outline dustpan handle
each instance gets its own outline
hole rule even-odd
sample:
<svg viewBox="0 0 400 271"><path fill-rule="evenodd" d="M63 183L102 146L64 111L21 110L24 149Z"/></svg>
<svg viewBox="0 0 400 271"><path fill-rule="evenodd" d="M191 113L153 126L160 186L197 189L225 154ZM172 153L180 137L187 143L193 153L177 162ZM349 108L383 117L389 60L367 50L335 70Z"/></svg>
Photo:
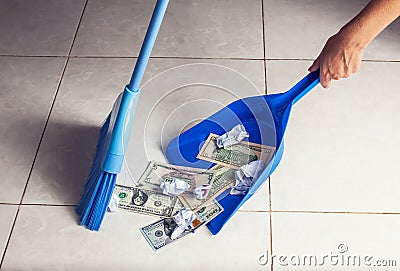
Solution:
<svg viewBox="0 0 400 271"><path fill-rule="evenodd" d="M139 89L145 70L158 33L168 4L169 0L158 0L155 7L146 35L144 40L134 69L132 75L130 82L128 86L129 90L134 92L139 91Z"/></svg>
<svg viewBox="0 0 400 271"><path fill-rule="evenodd" d="M290 103L294 104L298 101L319 83L319 70L310 73L303 78L295 85L290 89L282 95L282 103L286 104Z"/></svg>

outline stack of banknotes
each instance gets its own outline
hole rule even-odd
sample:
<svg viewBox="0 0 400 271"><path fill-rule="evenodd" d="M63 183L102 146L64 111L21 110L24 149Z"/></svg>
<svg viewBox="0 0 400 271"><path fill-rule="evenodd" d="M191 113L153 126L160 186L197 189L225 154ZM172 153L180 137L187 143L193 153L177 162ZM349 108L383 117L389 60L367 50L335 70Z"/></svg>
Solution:
<svg viewBox="0 0 400 271"><path fill-rule="evenodd" d="M157 221L141 228L141 232L150 245L155 251L187 235L213 219L221 213L223 209L216 199L228 193L230 188L235 185L235 171L244 165L256 160L262 160L267 164L271 159L276 148L244 141L226 148L218 148L216 142L218 135L210 134L196 158L211 162L215 164L211 169L204 169L185 167L167 164L155 161L151 161L139 180L137 185L133 187L116 184L114 192L114 197L118 198L118 209L159 217ZM187 208L194 212L196 219L190 223L190 230L185 230L177 239L170 239L171 235L177 225L172 216L183 208ZM173 179L178 179L189 184L189 189L177 196L164 194L160 187L161 183L169 181ZM201 186L208 187L206 194L200 199L193 194L194 189Z"/></svg>

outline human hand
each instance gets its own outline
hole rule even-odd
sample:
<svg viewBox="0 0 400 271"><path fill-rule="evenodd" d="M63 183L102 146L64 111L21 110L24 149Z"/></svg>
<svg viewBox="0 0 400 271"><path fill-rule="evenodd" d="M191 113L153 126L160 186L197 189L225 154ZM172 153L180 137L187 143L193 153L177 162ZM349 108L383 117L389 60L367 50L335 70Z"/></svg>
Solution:
<svg viewBox="0 0 400 271"><path fill-rule="evenodd" d="M357 40L352 33L348 33L340 31L338 33L329 38L317 59L313 63L308 70L312 72L320 69L320 83L325 88L329 88L331 84L331 80L337 80L348 77L359 70L361 63L362 55L364 48Z"/></svg>

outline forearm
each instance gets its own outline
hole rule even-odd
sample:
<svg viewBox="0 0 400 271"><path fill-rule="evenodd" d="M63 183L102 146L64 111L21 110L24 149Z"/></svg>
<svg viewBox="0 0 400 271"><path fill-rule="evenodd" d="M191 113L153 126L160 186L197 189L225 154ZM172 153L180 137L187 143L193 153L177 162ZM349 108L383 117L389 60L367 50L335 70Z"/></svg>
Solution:
<svg viewBox="0 0 400 271"><path fill-rule="evenodd" d="M400 16L400 0L372 0L361 12L342 28L339 32L349 37L349 38L355 45L359 47L364 48L384 29L398 17Z"/></svg>

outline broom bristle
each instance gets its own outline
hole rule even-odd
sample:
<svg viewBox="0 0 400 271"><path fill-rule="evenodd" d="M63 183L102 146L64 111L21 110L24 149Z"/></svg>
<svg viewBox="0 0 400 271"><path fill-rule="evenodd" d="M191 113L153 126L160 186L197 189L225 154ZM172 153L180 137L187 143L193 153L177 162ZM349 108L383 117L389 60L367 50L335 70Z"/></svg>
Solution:
<svg viewBox="0 0 400 271"><path fill-rule="evenodd" d="M107 134L110 122L110 114L106 120L101 129L94 159L89 176L84 187L84 192L76 209L76 211L80 217L81 224L87 227L88 229L98 231L105 214L114 189L117 176L118 175L106 172L101 169L107 145Z"/></svg>

